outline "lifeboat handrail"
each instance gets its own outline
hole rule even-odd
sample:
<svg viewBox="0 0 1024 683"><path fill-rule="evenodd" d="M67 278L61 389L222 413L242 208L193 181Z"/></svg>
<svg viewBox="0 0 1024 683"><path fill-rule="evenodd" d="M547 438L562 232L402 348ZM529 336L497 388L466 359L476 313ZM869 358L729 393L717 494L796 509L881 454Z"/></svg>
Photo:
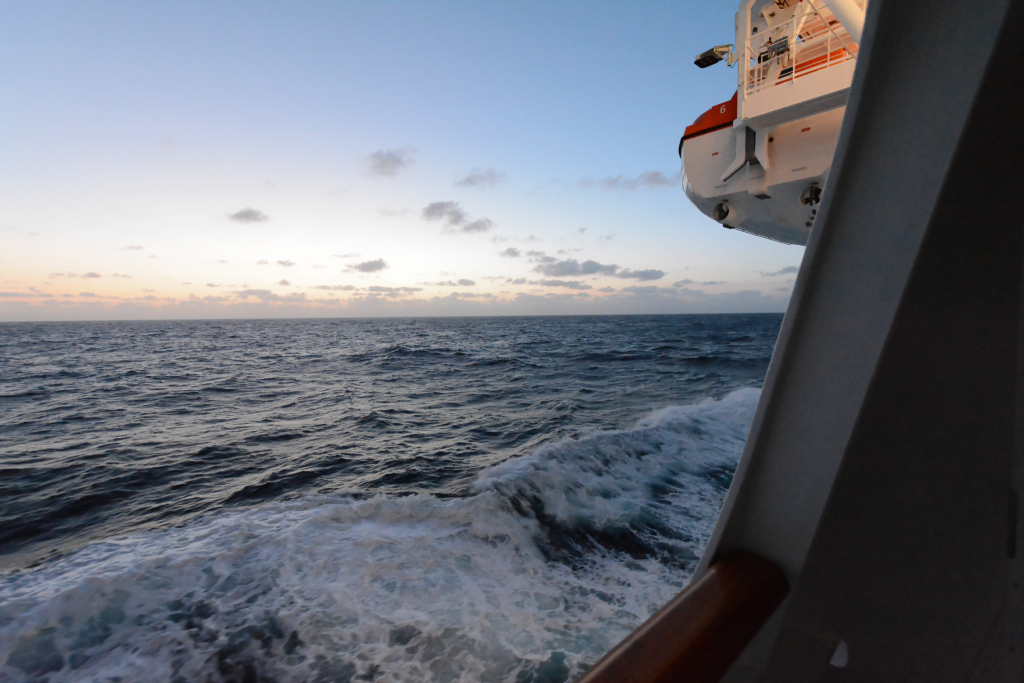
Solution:
<svg viewBox="0 0 1024 683"><path fill-rule="evenodd" d="M827 6L821 7L812 0L807 0L810 11L796 14L788 20L772 27L769 32L748 36L743 44L744 76L743 88L744 98L753 95L766 88L784 83L791 82L795 79L856 58L858 46ZM787 48L772 50L765 40L772 40L771 45L787 44Z"/></svg>
<svg viewBox="0 0 1024 683"><path fill-rule="evenodd" d="M855 58L855 53L851 51L845 40L832 28L833 24L824 20L824 16L821 9L818 8L814 0L807 0L812 9L823 19L823 22L828 30L836 39L851 58ZM838 25L843 28L843 32L852 44L856 44L844 25L840 22ZM835 16L834 12L828 7L828 11ZM838 16L835 20L838 21Z"/></svg>

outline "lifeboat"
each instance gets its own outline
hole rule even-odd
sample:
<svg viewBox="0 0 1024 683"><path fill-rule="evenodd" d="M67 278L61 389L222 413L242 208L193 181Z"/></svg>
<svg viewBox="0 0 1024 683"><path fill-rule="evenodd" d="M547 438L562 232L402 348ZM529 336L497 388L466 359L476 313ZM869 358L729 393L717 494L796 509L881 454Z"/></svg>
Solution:
<svg viewBox="0 0 1024 683"><path fill-rule="evenodd" d="M711 107L685 130L679 144L685 194L700 211L723 226L787 244L806 245L827 181L855 68L867 0L743 0L737 14L735 44L716 46L697 56L694 64L703 69L726 60L729 66L738 66L738 89L731 99Z"/></svg>

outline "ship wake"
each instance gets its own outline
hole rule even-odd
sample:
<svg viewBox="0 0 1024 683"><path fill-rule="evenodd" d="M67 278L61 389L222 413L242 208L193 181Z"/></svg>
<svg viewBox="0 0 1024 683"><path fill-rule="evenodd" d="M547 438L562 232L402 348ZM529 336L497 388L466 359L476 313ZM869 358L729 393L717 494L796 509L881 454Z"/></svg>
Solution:
<svg viewBox="0 0 1024 683"><path fill-rule="evenodd" d="M210 515L185 526L92 543L57 561L7 575L0 586L0 681L77 681L122 680L179 681L566 681L576 676L686 585L711 530L734 470L758 397L757 389L740 389L721 400L659 410L627 431L597 432L544 446L530 456L507 461L479 473L471 496L447 499L424 495L312 497Z"/></svg>

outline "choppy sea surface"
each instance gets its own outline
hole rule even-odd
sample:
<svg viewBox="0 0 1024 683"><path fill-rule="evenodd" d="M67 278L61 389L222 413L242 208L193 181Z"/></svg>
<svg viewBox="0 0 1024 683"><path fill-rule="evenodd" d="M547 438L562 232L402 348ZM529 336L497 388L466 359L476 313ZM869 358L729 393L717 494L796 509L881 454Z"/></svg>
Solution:
<svg viewBox="0 0 1024 683"><path fill-rule="evenodd" d="M166 681L255 682L460 681L562 682L575 678L686 584L714 523L740 453L781 323L781 314L501 318L4 324L0 335L0 681Z"/></svg>

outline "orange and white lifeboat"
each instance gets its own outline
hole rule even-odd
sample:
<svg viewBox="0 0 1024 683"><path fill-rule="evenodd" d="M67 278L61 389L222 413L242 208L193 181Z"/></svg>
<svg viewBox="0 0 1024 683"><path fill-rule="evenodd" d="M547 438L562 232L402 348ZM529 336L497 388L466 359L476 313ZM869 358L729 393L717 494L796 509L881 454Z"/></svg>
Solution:
<svg viewBox="0 0 1024 683"><path fill-rule="evenodd" d="M730 66L738 64L738 89L731 99L710 108L685 130L679 146L686 196L705 214L723 226L785 243L806 244L827 180L854 71L867 0L744 0L736 16L736 45L720 45L699 55L694 62L702 68L727 59Z"/></svg>

